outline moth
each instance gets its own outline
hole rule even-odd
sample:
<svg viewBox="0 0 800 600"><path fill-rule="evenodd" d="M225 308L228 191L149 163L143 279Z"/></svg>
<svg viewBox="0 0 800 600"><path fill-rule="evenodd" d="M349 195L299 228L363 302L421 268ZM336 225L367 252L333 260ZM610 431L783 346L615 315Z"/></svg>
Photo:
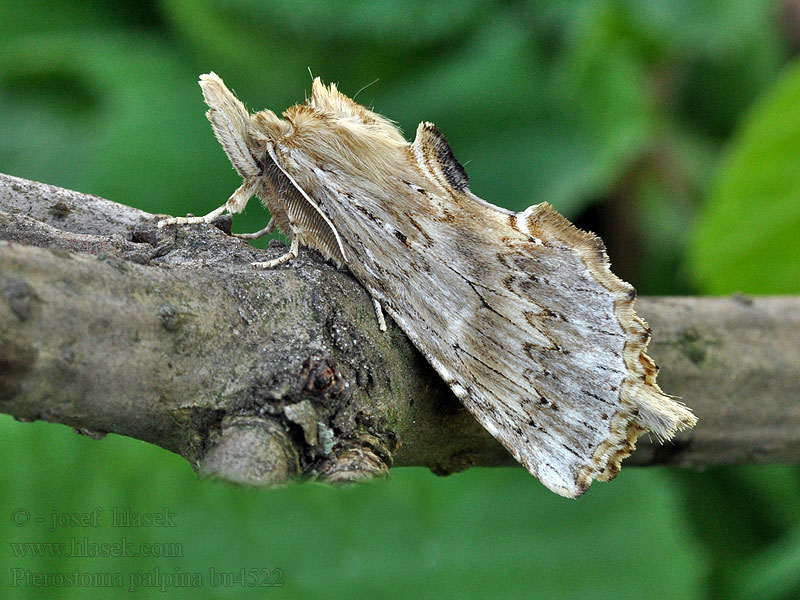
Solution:
<svg viewBox="0 0 800 600"><path fill-rule="evenodd" d="M213 131L244 182L221 207L202 217L169 218L158 225L209 223L226 211L240 214L251 197L257 195L272 215L265 229L242 237L255 238L277 228L292 240L288 253L256 267L274 267L296 257L301 246L314 248L339 266L346 266L373 297L380 327L385 330L383 310L397 323L477 420L532 474L551 490L568 498L582 495L594 479L611 480L641 434L649 431L662 441L697 422L688 408L665 395L656 383L657 367L645 352L651 336L648 326L634 312L635 289L612 274L602 240L578 229L545 202L516 213L484 201L469 190L467 174L442 133L430 122L421 123L411 144L392 123L315 78L310 99L285 111L281 119L269 109L250 114L215 73L199 77Z"/></svg>

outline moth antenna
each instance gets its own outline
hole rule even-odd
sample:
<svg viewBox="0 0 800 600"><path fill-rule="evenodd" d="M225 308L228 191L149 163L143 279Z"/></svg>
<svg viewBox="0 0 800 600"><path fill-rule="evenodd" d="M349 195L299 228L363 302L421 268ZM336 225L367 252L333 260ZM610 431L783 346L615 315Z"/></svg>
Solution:
<svg viewBox="0 0 800 600"><path fill-rule="evenodd" d="M352 99L355 100L355 99L361 92L374 84L380 80L380 78L376 78L371 82L365 85L361 88L353 95Z"/></svg>
<svg viewBox="0 0 800 600"><path fill-rule="evenodd" d="M345 264L348 262L347 255L339 233L325 213L321 210L317 203L299 186L295 180L281 165L273 149L271 144L267 144L267 150L270 157L277 167L287 178L313 209L316 211L333 233Z"/></svg>

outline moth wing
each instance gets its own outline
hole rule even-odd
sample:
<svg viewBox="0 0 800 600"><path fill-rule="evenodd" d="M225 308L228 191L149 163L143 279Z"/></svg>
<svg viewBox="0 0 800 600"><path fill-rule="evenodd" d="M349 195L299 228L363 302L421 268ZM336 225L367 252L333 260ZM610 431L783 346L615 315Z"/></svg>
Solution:
<svg viewBox="0 0 800 600"><path fill-rule="evenodd" d="M689 410L665 396L655 383L656 367L645 353L650 331L633 311L634 289L611 273L603 244L596 236L578 230L546 204L535 205L521 213L513 213L483 201L468 190L466 176L441 134L431 124L423 124L410 151L417 163L416 175L397 163L395 185L365 181L361 190L350 180L327 179L317 200L338 228L349 255L349 268L401 327L474 416L523 465L553 491L573 498L584 492L595 478L606 480L616 476L622 459L630 454L639 435L650 430L663 439L695 423Z"/></svg>

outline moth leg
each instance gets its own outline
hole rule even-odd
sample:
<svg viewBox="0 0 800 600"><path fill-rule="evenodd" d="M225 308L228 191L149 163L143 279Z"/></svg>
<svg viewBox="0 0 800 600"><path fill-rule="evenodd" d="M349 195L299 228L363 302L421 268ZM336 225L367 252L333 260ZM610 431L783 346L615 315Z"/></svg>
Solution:
<svg viewBox="0 0 800 600"><path fill-rule="evenodd" d="M242 212L249 200L253 195L260 181L260 177L252 177L246 179L233 193L226 202L225 204L205 215L200 217L173 217L159 221L157 225L159 229L169 225L196 224L207 224L212 222L218 217L223 214L226 210L232 214L237 214Z"/></svg>
<svg viewBox="0 0 800 600"><path fill-rule="evenodd" d="M387 327L383 312L382 307L380 303L377 299L373 298L373 302L380 331L387 332Z"/></svg>
<svg viewBox="0 0 800 600"><path fill-rule="evenodd" d="M162 228L169 225L196 224L210 223L226 211L227 204L225 204L204 216L198 217L173 217L161 220L158 222L157 227Z"/></svg>
<svg viewBox="0 0 800 600"><path fill-rule="evenodd" d="M263 262L256 262L250 264L254 267L268 269L287 262L297 257L299 252L299 239L296 235L292 240L289 251L278 258Z"/></svg>
<svg viewBox="0 0 800 600"><path fill-rule="evenodd" d="M256 232L250 233L233 233L232 236L242 239L250 240L254 239L258 239L273 232L275 228L275 221L272 217L266 227Z"/></svg>

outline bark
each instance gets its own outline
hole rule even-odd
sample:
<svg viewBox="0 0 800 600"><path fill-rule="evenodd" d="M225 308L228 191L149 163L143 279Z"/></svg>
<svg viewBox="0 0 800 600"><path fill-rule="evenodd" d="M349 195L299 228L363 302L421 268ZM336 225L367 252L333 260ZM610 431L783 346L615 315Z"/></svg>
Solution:
<svg viewBox="0 0 800 600"><path fill-rule="evenodd" d="M472 466L515 464L505 450L464 410L399 329L390 321L388 333L379 332L370 297L348 272L337 270L308 249L297 260L272 270L254 270L248 263L280 255L286 248L274 240L265 251L230 236L230 217L209 225L156 229L157 216L98 198L0 174L0 386L0 411L22 420L42 419L69 425L96 438L110 432L131 436L179 453L204 473L248 483L279 483L301 473L337 481L385 474L390 466L423 465L442 475ZM639 298L636 309L654 329L650 352L662 368L659 381L664 390L681 398L700 417L698 426L662 446L643 439L627 464L692 466L792 462L800 460L800 297Z"/></svg>

